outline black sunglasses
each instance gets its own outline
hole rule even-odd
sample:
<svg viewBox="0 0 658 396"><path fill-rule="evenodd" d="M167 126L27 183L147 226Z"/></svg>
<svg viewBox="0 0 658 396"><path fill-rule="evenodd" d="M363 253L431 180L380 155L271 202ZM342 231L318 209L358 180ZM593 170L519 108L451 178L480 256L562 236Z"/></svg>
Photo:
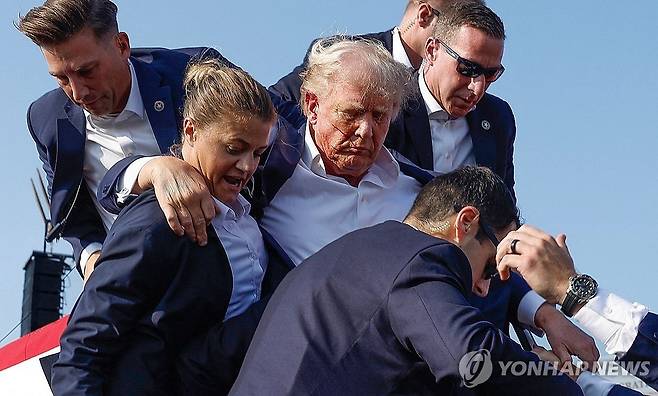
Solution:
<svg viewBox="0 0 658 396"><path fill-rule="evenodd" d="M497 80L502 75L505 70L504 66L500 65L499 67L485 68L477 63L461 57L461 56L440 39L436 38L439 43L444 46L447 53L457 61L457 72L469 78L476 78L483 74L486 82L491 83Z"/></svg>
<svg viewBox="0 0 658 396"><path fill-rule="evenodd" d="M486 223L480 220L480 228L494 246L496 248L498 247L499 241L495 235L493 229ZM483 276L484 280L489 280L495 278L499 275L496 265L488 262L483 271Z"/></svg>

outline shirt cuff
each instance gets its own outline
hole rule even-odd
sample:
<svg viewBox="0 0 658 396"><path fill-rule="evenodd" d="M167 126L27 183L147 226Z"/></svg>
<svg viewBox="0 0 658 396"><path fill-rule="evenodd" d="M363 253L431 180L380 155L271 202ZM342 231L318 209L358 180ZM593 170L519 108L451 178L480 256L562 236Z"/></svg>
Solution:
<svg viewBox="0 0 658 396"><path fill-rule="evenodd" d="M102 244L97 242L93 242L86 246L82 251L80 257L80 261L79 265L82 273L84 274L84 268L90 256L96 252L100 251L102 248Z"/></svg>
<svg viewBox="0 0 658 396"><path fill-rule="evenodd" d="M612 389L616 384L600 376L592 374L593 373L587 371L583 371L578 377L576 381L582 390L585 396L592 396L607 395Z"/></svg>
<svg viewBox="0 0 658 396"><path fill-rule="evenodd" d="M640 323L648 313L648 308L640 304L627 301L622 298L603 289L599 289L597 295L578 311L573 317L582 327L596 338L604 343L607 353L617 355L626 353L632 345L638 333L638 328Z"/></svg>
<svg viewBox="0 0 658 396"><path fill-rule="evenodd" d="M117 182L116 189L116 197L119 204L125 203L130 197L136 195L132 193L140 172L145 165L153 159L158 157L154 156L150 157L146 157L140 158L131 163L124 171Z"/></svg>
<svg viewBox="0 0 658 396"><path fill-rule="evenodd" d="M530 289L521 300L518 307L517 317L519 322L527 327L531 331L538 336L543 336L544 332L535 325L535 316L539 308L545 301L545 300L534 291Z"/></svg>

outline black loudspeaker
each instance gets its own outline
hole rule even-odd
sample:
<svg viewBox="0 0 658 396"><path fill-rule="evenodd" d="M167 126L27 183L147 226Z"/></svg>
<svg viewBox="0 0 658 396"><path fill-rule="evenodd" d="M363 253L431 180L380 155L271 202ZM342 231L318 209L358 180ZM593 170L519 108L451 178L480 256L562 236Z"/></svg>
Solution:
<svg viewBox="0 0 658 396"><path fill-rule="evenodd" d="M64 274L69 272L71 267L65 261L72 256L34 251L24 267L25 275L23 294L21 335L24 335L52 322L57 320L61 317L63 305Z"/></svg>

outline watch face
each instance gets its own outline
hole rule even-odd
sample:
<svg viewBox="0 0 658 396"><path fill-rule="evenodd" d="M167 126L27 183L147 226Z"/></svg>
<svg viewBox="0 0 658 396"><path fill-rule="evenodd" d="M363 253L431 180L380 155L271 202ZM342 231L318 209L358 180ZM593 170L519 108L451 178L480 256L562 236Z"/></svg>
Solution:
<svg viewBox="0 0 658 396"><path fill-rule="evenodd" d="M597 292L597 284L595 280L589 276L585 275L581 275L573 279L572 286L573 291L579 298L584 300L588 300L595 296Z"/></svg>

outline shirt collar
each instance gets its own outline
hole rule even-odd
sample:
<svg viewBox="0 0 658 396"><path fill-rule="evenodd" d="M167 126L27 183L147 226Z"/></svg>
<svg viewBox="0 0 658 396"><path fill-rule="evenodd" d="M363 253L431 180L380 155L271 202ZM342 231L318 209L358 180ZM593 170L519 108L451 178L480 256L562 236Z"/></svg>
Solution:
<svg viewBox="0 0 658 396"><path fill-rule="evenodd" d="M392 55L395 61L403 64L409 68L413 68L411 61L410 61L402 42L400 33L398 27L395 27L392 32Z"/></svg>
<svg viewBox="0 0 658 396"><path fill-rule="evenodd" d="M249 202L240 194L238 194L236 201L228 205L214 197L213 198L216 204L219 208L219 212L212 221L221 224L228 220L234 221L238 221L244 216L250 212L251 206Z"/></svg>
<svg viewBox="0 0 658 396"><path fill-rule="evenodd" d="M122 113L126 112L130 112L136 115L142 119L144 119L145 111L137 78L135 70L133 64L129 59L129 64L131 75L131 89L129 97L125 108Z"/></svg>
<svg viewBox="0 0 658 396"><path fill-rule="evenodd" d="M387 186L391 185L397 181L400 173L399 165L386 147L382 147L374 163L363 177L362 181L370 181L378 185ZM312 172L321 177L329 179L341 181L347 183L343 178L327 174L324 163L317 147L311 136L310 126L307 122L305 134L305 146L302 156L302 161Z"/></svg>
<svg viewBox="0 0 658 396"><path fill-rule="evenodd" d="M142 99L135 70L131 60L128 60L131 77L131 87L128 99L125 107L119 114L104 116L97 116L93 115L84 109L84 113L88 122L95 123L103 123L109 120L116 121L122 121L126 119L131 115L135 115L144 121L145 114L145 110Z"/></svg>

